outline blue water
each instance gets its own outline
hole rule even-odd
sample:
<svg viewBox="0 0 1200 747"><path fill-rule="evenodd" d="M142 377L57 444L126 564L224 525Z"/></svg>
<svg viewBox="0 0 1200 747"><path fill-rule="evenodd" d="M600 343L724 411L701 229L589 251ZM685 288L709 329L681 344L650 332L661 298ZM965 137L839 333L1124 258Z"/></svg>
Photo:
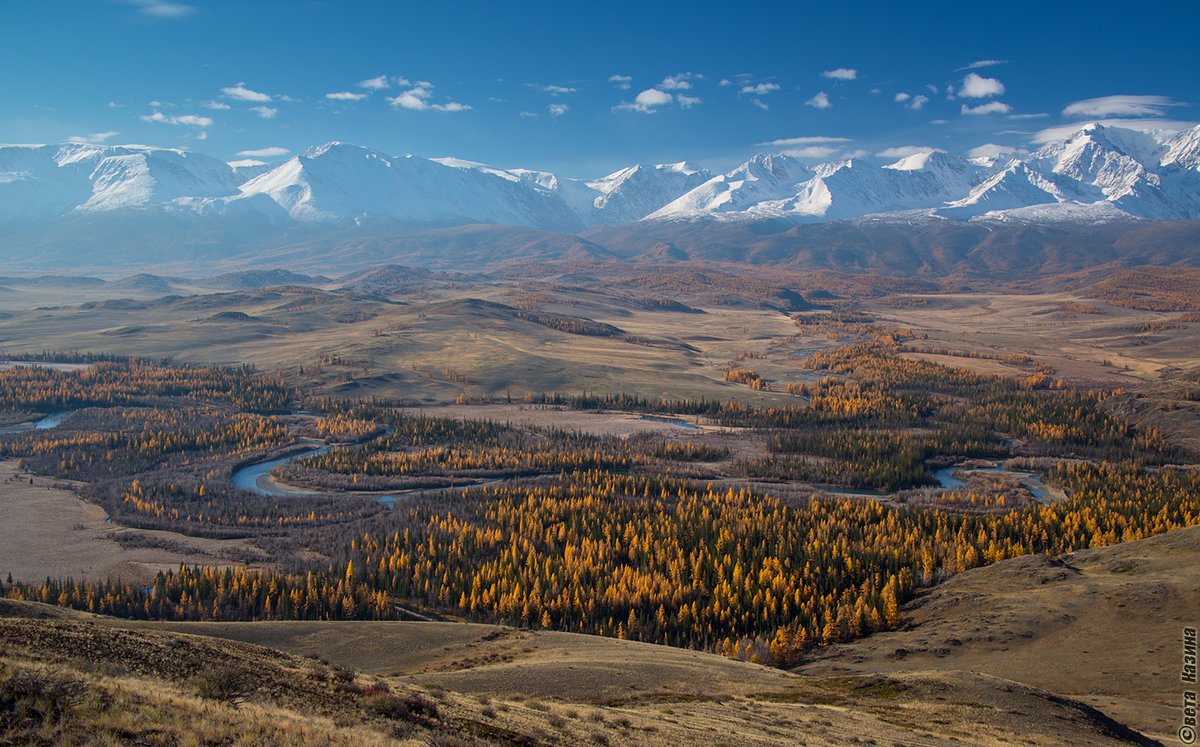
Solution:
<svg viewBox="0 0 1200 747"><path fill-rule="evenodd" d="M941 468L935 471L934 476L941 488L948 490L954 490L964 487L966 483L960 478L954 476L954 471L971 472L991 472L1009 474L1016 478L1033 496L1037 501L1044 501L1048 495L1048 491L1037 475L1030 473L1008 470L996 467L978 468L961 468L953 466Z"/></svg>
<svg viewBox="0 0 1200 747"><path fill-rule="evenodd" d="M322 454L329 451L328 445L305 450L274 459L250 464L237 469L231 474L231 480L237 487L264 495L275 496L290 496L300 494L307 491L283 490L276 490L264 487L259 484L259 479L269 473L276 467L307 456Z"/></svg>
<svg viewBox="0 0 1200 747"><path fill-rule="evenodd" d="M35 428L41 430L48 430L56 427L69 415L74 411L65 411L49 415L38 421L34 425Z"/></svg>
<svg viewBox="0 0 1200 747"><path fill-rule="evenodd" d="M643 415L640 417L643 420L663 423L683 428L697 430L703 430L700 426L686 421L682 419L661 416Z"/></svg>
<svg viewBox="0 0 1200 747"><path fill-rule="evenodd" d="M0 434L10 434L19 433L36 429L39 430L48 430L56 427L68 416L75 411L69 410L63 412L51 414L39 420L32 424L27 423L8 426L0 427Z"/></svg>

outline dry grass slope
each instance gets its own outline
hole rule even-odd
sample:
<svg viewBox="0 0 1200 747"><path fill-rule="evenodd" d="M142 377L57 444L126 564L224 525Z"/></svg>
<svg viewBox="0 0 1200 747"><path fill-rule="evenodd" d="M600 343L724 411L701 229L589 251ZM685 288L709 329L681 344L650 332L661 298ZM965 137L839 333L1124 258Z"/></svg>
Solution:
<svg viewBox="0 0 1200 747"><path fill-rule="evenodd" d="M1086 705L1006 680L955 672L804 677L688 651L561 633L536 633L476 625L405 623L376 624L250 623L236 625L136 624L27 603L1 602L0 607L0 739L13 743L54 744L76 742L163 744L616 744L841 745L854 742L885 745L1007 744L1070 745L1147 744L1145 740ZM290 653L228 639L235 637L278 646ZM354 671L344 664L355 663L370 671Z"/></svg>
<svg viewBox="0 0 1200 747"><path fill-rule="evenodd" d="M1179 723L1179 644L1183 626L1196 623L1200 613L1200 527L1193 526L1143 540L1051 558L1033 555L970 571L944 582L908 606L906 630L876 635L855 644L830 648L821 658L801 668L805 674L880 672L893 676L908 672L939 670L970 670L1018 681L1088 703L1116 719L1155 738L1170 742Z"/></svg>

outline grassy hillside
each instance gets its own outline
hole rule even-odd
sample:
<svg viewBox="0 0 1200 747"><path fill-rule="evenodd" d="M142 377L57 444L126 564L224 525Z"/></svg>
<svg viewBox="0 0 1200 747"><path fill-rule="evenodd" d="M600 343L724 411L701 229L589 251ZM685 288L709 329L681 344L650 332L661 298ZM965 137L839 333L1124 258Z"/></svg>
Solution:
<svg viewBox="0 0 1200 747"><path fill-rule="evenodd" d="M1200 595L1200 527L1188 527L1134 542L1073 553L1057 558L1034 555L968 571L933 588L904 609L907 629L879 634L847 646L826 648L818 660L800 668L804 673L896 673L969 669L1019 681L1081 700L1146 733L1171 742L1179 721L1179 641L1183 626L1195 623Z"/></svg>
<svg viewBox="0 0 1200 747"><path fill-rule="evenodd" d="M1108 745L1148 743L1088 706L1008 681L963 672L804 677L699 653L600 638L469 625L410 623L356 623L132 624L35 604L0 602L0 742L20 744L118 743L155 744L619 744L840 745L848 743L922 745L962 744ZM277 646L284 652L230 638Z"/></svg>

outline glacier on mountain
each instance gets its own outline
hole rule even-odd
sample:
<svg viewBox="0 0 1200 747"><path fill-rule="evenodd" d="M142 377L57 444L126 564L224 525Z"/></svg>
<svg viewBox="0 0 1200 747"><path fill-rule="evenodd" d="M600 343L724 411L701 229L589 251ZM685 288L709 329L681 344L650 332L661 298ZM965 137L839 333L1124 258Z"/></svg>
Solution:
<svg viewBox="0 0 1200 747"><path fill-rule="evenodd" d="M82 144L0 146L0 226L11 233L66 218L93 215L128 216L131 221L156 215L235 221L246 219L257 225L379 225L391 222L439 225L504 224L572 234L596 226L644 221L781 219L803 222L923 215L931 218L1044 222L1131 219L1200 219L1200 126L1176 132L1146 132L1088 123L1067 138L1030 153L1011 153L966 159L938 150L917 152L891 162L863 157L814 165L787 154L760 154L724 174L713 174L688 162L632 165L596 179L574 179L535 169L507 169L455 158L395 156L338 141L309 149L274 166L255 160L224 162L186 150Z"/></svg>

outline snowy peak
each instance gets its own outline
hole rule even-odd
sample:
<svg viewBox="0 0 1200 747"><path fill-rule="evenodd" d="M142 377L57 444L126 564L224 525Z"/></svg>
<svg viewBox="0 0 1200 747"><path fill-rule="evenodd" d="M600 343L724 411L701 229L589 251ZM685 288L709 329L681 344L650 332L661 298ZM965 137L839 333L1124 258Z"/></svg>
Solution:
<svg viewBox="0 0 1200 747"><path fill-rule="evenodd" d="M593 226L651 220L751 220L769 218L805 222L878 216L1004 219L1043 222L1073 220L1200 219L1200 126L1177 132L1144 132L1092 123L1032 154L1014 152L970 160L936 149L921 150L892 160L859 158L812 165L790 155L762 153L717 176L687 161L626 166L598 179L574 179L541 170L499 167L455 157L395 156L338 140L312 147L275 166L249 159L227 163L185 150L83 144L0 146L0 228L10 233L73 218L97 221L99 214L133 222L159 214L180 220L242 221L251 228L320 223L336 226L400 223L450 225L493 223L572 233Z"/></svg>
<svg viewBox="0 0 1200 747"><path fill-rule="evenodd" d="M785 199L795 194L801 184L812 177L813 171L800 160L790 156L774 154L759 154L737 168L723 175L713 177L647 216L651 219L687 218L752 210L759 203Z"/></svg>
<svg viewBox="0 0 1200 747"><path fill-rule="evenodd" d="M1160 162L1162 167L1175 166L1189 170L1200 171L1200 124L1190 129L1181 131L1167 141Z"/></svg>
<svg viewBox="0 0 1200 747"><path fill-rule="evenodd" d="M12 220L54 217L73 212L97 212L160 206L182 199L212 197L236 193L238 180L232 168L222 161L187 151L128 146L104 146L84 144L67 144L56 146L0 146L0 219Z"/></svg>
<svg viewBox="0 0 1200 747"><path fill-rule="evenodd" d="M396 221L426 223L500 223L529 226L547 230L577 230L581 225L559 197L510 172L459 159L424 159L412 156L393 157L364 147L334 142L311 149L241 186L242 196L267 195L286 210L293 219L308 222L350 222Z"/></svg>

